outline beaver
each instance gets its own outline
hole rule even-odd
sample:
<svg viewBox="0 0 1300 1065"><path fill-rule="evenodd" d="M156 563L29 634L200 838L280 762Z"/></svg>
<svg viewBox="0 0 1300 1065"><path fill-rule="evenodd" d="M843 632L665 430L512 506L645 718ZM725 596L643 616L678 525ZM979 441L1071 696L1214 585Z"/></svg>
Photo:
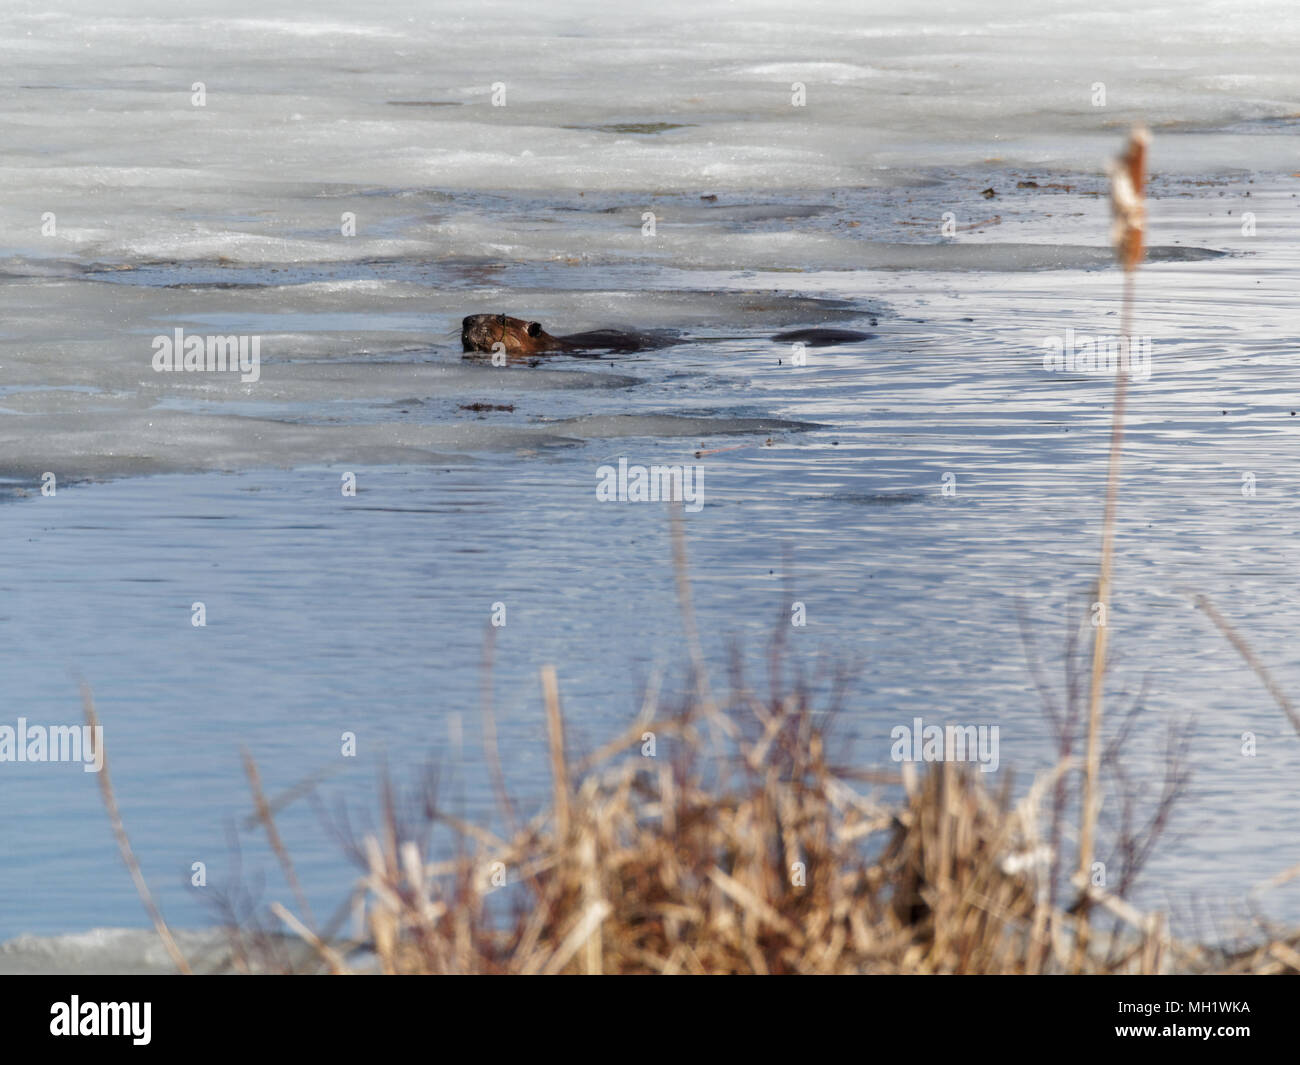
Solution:
<svg viewBox="0 0 1300 1065"><path fill-rule="evenodd" d="M503 314L478 314L465 317L462 322L462 345L465 353L492 353L498 343L503 345L507 358L523 358L554 353L630 352L665 346L679 342L678 335L665 333L636 333L605 329L557 337L547 333L540 323L511 317Z"/></svg>
<svg viewBox="0 0 1300 1065"><path fill-rule="evenodd" d="M547 333L539 322L510 317L504 314L476 314L463 318L461 338L466 357L475 354L491 354L501 344L508 359L528 359L542 355L561 353L580 355L604 352L631 352L663 347L683 342L685 338L677 334L664 332L642 333L605 329L557 337ZM814 347L827 346L874 338L875 334L839 329L812 328L778 334L771 339L778 342L802 342ZM710 337L697 339L720 340L743 340L752 338L734 337Z"/></svg>

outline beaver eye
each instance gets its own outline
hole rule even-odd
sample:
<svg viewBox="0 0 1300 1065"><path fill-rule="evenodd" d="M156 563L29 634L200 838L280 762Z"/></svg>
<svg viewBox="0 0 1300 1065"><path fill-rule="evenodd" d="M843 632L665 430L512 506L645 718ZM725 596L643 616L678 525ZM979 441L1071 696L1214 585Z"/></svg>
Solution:
<svg viewBox="0 0 1300 1065"><path fill-rule="evenodd" d="M526 331L529 337L535 337L541 336L542 328L539 322L529 322L526 328Z"/></svg>

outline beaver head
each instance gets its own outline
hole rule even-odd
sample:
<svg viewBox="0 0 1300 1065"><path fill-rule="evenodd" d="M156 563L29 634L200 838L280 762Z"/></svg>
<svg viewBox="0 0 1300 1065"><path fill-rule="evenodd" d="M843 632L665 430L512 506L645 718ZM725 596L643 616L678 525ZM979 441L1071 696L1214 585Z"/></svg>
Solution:
<svg viewBox="0 0 1300 1065"><path fill-rule="evenodd" d="M503 344L507 357L526 356L541 352L564 350L564 343L546 333L538 322L521 320L501 314L479 314L465 317L462 323L462 345L465 352L492 353L496 344Z"/></svg>

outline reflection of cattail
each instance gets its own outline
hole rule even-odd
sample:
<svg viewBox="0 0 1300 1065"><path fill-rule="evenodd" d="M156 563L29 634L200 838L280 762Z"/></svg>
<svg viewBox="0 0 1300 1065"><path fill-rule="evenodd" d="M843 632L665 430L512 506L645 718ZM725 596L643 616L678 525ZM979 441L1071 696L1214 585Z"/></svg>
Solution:
<svg viewBox="0 0 1300 1065"><path fill-rule="evenodd" d="M1099 810L1100 736L1107 642L1118 486L1127 386L1127 365L1132 353L1132 312L1135 271L1144 256L1146 155L1151 136L1140 126L1134 128L1124 152L1109 168L1113 219L1112 238L1120 267L1125 271L1122 319L1122 334L1127 353L1117 368L1101 551L1096 596L1104 611L1103 622L1094 632L1087 744L1081 816L1078 880L1086 894L1093 854L1096 821Z"/></svg>
<svg viewBox="0 0 1300 1065"><path fill-rule="evenodd" d="M1145 128L1138 126L1133 129L1124 153L1113 162L1109 168L1112 215L1112 240L1120 266L1130 272L1143 260L1144 246L1146 156L1150 138Z"/></svg>

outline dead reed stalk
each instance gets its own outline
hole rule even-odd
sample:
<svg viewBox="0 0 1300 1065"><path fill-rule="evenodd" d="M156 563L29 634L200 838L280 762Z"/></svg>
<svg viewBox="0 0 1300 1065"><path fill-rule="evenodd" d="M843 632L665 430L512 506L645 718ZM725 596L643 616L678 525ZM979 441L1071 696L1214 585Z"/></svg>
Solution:
<svg viewBox="0 0 1300 1065"><path fill-rule="evenodd" d="M186 975L191 975L191 967L176 942L149 888L129 840L112 785L107 754L105 748L103 764L98 774L101 796L120 852L130 874L137 892L161 941L179 972ZM92 732L101 728L90 687L83 682L81 692L85 719Z"/></svg>
<svg viewBox="0 0 1300 1065"><path fill-rule="evenodd" d="M1126 349L1117 365L1101 551L1096 596L1103 612L1094 634L1079 853L1078 879L1086 883L1091 870L1099 805L1100 745L1114 547L1117 500L1128 379L1126 361L1132 350L1132 320L1135 272L1144 255L1146 153L1150 137L1142 127L1133 129L1124 155L1111 168L1111 201L1114 223L1112 238L1124 276L1122 336Z"/></svg>

